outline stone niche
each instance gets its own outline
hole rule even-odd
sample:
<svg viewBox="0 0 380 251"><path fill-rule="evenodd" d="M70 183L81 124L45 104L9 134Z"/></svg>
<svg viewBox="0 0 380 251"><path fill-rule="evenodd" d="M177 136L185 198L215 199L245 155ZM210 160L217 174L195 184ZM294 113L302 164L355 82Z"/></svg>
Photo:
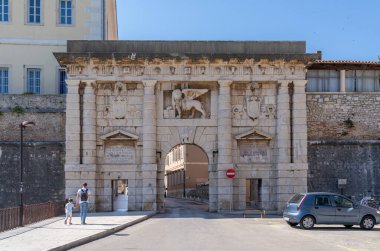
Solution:
<svg viewBox="0 0 380 251"><path fill-rule="evenodd" d="M209 119L211 111L211 91L210 87L206 84L198 83L162 83L163 105L163 119L190 119L194 118L205 119Z"/></svg>
<svg viewBox="0 0 380 251"><path fill-rule="evenodd" d="M132 134L121 130L118 130L107 134L101 137L103 144L102 143L103 151L103 157L100 162L104 164L136 164L136 141L138 140L138 136Z"/></svg>
<svg viewBox="0 0 380 251"><path fill-rule="evenodd" d="M271 163L271 155L270 142L272 138L270 136L256 130L250 130L249 132L242 134L235 137L237 141L239 158L239 163Z"/></svg>

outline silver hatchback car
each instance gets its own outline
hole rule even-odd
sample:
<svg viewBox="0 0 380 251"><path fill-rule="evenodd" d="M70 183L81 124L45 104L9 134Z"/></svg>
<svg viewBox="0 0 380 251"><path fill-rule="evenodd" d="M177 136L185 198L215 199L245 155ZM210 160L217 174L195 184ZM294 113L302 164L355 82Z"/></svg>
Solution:
<svg viewBox="0 0 380 251"><path fill-rule="evenodd" d="M302 229L312 229L315 224L341 224L350 229L353 225L360 225L361 228L367 230L371 230L375 225L380 223L380 211L370 207L360 205L341 195L332 193L325 193L320 192L316 193L312 193L296 194L289 200L283 213L283 219L291 226L295 226L299 224Z"/></svg>

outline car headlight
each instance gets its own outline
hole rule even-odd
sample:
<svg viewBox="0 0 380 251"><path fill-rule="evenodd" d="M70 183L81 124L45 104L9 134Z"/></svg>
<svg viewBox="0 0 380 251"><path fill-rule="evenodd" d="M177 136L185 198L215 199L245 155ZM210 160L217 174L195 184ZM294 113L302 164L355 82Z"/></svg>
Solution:
<svg viewBox="0 0 380 251"><path fill-rule="evenodd" d="M380 214L380 210L378 210L377 213Z"/></svg>

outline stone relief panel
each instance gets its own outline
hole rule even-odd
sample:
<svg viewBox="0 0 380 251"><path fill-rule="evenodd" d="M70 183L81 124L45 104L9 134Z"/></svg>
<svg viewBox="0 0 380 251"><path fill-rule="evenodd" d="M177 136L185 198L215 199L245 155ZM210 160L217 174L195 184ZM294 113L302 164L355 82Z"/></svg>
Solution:
<svg viewBox="0 0 380 251"><path fill-rule="evenodd" d="M271 135L266 134L255 129L251 129L251 130L245 133L235 136L236 141L237 139L238 153L238 159L240 163L269 163L271 159L271 148L270 143L272 139Z"/></svg>
<svg viewBox="0 0 380 251"><path fill-rule="evenodd" d="M205 119L210 118L210 110L211 106L210 91L208 88L201 88L201 86L190 86L185 83L180 84L173 84L171 90L164 90L163 93L163 109L164 107L163 116L164 119L187 119L200 118Z"/></svg>
<svg viewBox="0 0 380 251"><path fill-rule="evenodd" d="M123 142L117 142L111 141L113 142L108 142L105 144L104 151L104 162L108 164L134 164L136 161L136 153L134 145L134 142L125 141Z"/></svg>
<svg viewBox="0 0 380 251"><path fill-rule="evenodd" d="M97 100L98 112L98 119L102 120L101 125L105 125L123 126L128 124L126 123L131 123L133 119L142 119L142 99L143 91L141 86L140 88L138 83L130 83L116 82L114 83L99 83L98 86Z"/></svg>
<svg viewBox="0 0 380 251"><path fill-rule="evenodd" d="M270 161L270 155L269 144L267 141L249 140L242 140L238 142L239 158L240 163L269 163Z"/></svg>
<svg viewBox="0 0 380 251"><path fill-rule="evenodd" d="M98 160L99 164L136 164L136 152L137 140L140 138L136 135L122 130L117 130L111 132L104 135L99 138L98 147L99 152L98 156Z"/></svg>
<svg viewBox="0 0 380 251"><path fill-rule="evenodd" d="M266 83L235 83L232 87L232 115L235 125L256 125L258 124L260 120L267 119L275 119L276 113L276 98L274 85L272 86Z"/></svg>

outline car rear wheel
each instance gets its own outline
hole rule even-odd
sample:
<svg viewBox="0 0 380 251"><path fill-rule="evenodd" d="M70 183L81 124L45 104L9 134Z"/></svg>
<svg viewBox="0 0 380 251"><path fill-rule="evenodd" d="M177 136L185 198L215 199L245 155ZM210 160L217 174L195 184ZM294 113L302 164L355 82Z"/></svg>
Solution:
<svg viewBox="0 0 380 251"><path fill-rule="evenodd" d="M297 223L295 223L289 222L287 220L287 224L292 227L294 227L299 224Z"/></svg>
<svg viewBox="0 0 380 251"><path fill-rule="evenodd" d="M375 221L374 217L370 216L371 215L368 215L364 216L360 224L360 227L365 230L370 230L374 227L375 223Z"/></svg>
<svg viewBox="0 0 380 251"><path fill-rule="evenodd" d="M352 229L353 225L344 225L346 229L347 228L350 229L351 227Z"/></svg>
<svg viewBox="0 0 380 251"><path fill-rule="evenodd" d="M308 216L304 216L301 220L300 223L300 227L303 229L308 230L312 229L314 227L315 221L314 217L310 215L306 215Z"/></svg>

